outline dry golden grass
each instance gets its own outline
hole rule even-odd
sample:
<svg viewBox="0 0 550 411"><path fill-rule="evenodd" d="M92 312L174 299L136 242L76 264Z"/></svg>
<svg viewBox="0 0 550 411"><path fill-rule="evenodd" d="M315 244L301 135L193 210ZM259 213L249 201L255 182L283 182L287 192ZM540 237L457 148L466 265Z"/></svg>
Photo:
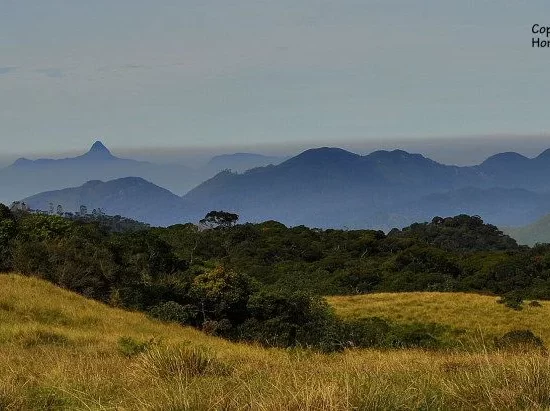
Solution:
<svg viewBox="0 0 550 411"><path fill-rule="evenodd" d="M214 409L225 410L361 410L542 409L550 408L550 362L548 357L538 354L430 352L414 350L389 351L359 350L330 355L318 354L300 350L269 350L250 345L230 343L187 328L152 321L141 314L114 309L57 288L40 280L13 275L0 275L0 409L53 409L192 410ZM144 352L129 356L120 353L119 340L123 336L139 342L151 342Z"/></svg>
<svg viewBox="0 0 550 411"><path fill-rule="evenodd" d="M383 293L352 296L343 296L327 297L328 302L335 308L337 314L347 318L362 318L376 316L399 322L407 323L416 322L427 323L434 322L466 330L470 337L475 339L486 338L492 339L514 329L529 329L542 338L546 344L550 344L550 302L541 302L542 307L532 307L526 302L523 309L519 311L514 310L497 303L498 298L491 296L463 293L411 292L409 293Z"/></svg>

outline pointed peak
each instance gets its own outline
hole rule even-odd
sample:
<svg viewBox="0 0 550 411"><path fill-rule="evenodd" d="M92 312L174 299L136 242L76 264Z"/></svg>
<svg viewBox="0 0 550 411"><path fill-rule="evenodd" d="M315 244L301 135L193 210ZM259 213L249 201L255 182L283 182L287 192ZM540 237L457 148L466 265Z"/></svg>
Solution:
<svg viewBox="0 0 550 411"><path fill-rule="evenodd" d="M90 152L105 153L111 154L110 152L104 144L100 141L96 141L92 146L90 150Z"/></svg>
<svg viewBox="0 0 550 411"><path fill-rule="evenodd" d="M101 158L108 159L113 158L113 156L107 147L100 141L96 141L91 147L89 151L85 154L85 157Z"/></svg>

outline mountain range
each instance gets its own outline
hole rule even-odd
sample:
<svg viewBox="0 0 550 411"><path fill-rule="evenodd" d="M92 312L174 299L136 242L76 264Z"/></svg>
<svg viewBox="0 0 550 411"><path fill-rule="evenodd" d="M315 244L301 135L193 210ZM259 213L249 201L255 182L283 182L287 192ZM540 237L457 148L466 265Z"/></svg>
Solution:
<svg viewBox="0 0 550 411"><path fill-rule="evenodd" d="M417 154L411 154L401 150L379 151L363 156L335 148L310 149L277 166L258 168L241 174L221 173L187 193L184 199L191 205L208 205L212 208L225 208L241 214L246 220L257 221L267 217L293 225L300 224L322 227L370 227L386 229L407 225L415 221L425 221L436 215L478 214L491 223L513 225L524 224L550 211L550 196L546 193L550 188L550 182L544 177L550 173L550 158L543 154L536 158L510 163L508 154L494 156L478 166L462 167L444 165ZM517 175L526 175L525 179L518 178Z"/></svg>
<svg viewBox="0 0 550 411"><path fill-rule="evenodd" d="M412 154L401 150L377 151L363 156L337 148L324 147L308 150L279 164L253 168L243 172L224 170L192 189L181 197L166 191L156 185L153 179L120 179L115 182L94 182L66 190L47 192L24 199L32 207L41 207L50 202L77 209L79 203L106 209L108 213L117 213L152 224L164 225L198 220L211 210L224 210L238 213L243 221L277 220L288 225L306 225L324 228L335 227L388 229L405 226L413 222L430 220L435 215L445 216L463 213L480 215L485 221L498 225L513 226L528 224L550 212L550 181L546 176L550 175L550 150L532 159L513 153L496 154L477 166L461 167L441 164L419 154ZM149 193L138 198L133 193L138 191Z"/></svg>
<svg viewBox="0 0 550 411"><path fill-rule="evenodd" d="M239 153L215 157L205 166L195 169L179 164L156 164L150 162L119 158L113 155L102 142L96 141L88 152L76 157L61 159L45 159L31 160L20 158L8 167L0 170L0 202L10 203L14 201L40 192L78 186L90 180L100 180L105 181L127 177L140 177L172 191L178 195L182 195L201 182L213 176L220 171L226 169L242 170L250 165L255 166L275 163L282 160L275 157L270 157L246 153Z"/></svg>

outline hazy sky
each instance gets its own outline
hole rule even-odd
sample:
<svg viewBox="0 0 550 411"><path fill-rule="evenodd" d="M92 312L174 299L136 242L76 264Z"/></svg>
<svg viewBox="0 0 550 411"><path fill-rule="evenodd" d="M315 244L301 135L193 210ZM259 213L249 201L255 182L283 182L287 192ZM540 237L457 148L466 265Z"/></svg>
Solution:
<svg viewBox="0 0 550 411"><path fill-rule="evenodd" d="M260 147L291 142L298 146L345 145L351 142L382 142L386 139L413 143L427 137L445 139L457 136L520 135L542 136L550 134L550 49L531 49L532 24L550 25L550 2L546 0L513 1L433 0L316 0L194 0L0 0L0 152L5 156L82 150L99 138L112 147L169 149L175 147Z"/></svg>

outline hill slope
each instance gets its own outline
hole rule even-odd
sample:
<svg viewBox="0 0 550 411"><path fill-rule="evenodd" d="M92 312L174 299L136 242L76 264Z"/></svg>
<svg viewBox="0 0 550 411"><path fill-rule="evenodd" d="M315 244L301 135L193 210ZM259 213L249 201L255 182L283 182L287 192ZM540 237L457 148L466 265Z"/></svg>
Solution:
<svg viewBox="0 0 550 411"><path fill-rule="evenodd" d="M252 153L234 153L232 154L226 154L215 156L209 160L205 167L208 170L214 175L223 170L229 169L235 172L243 172L253 168L265 166L272 164L279 164L285 159L281 157L268 156Z"/></svg>
<svg viewBox="0 0 550 411"><path fill-rule="evenodd" d="M79 187L41 193L27 198L23 200L33 209L42 210L48 210L51 202L54 206L61 205L66 212L76 212L81 205L86 205L89 210L100 208L109 215L120 215L153 225L164 226L182 222L181 217L185 214L182 199L176 195L141 178L129 177L106 182L98 181L90 181Z"/></svg>
<svg viewBox="0 0 550 411"><path fill-rule="evenodd" d="M542 307L530 307L527 303L522 311L516 311L497 303L498 297L465 293L413 292L411 293L383 293L352 296L338 296L326 298L338 314L347 318L366 318L374 316L378 316L389 320L408 323L412 322L439 323L466 330L471 338L479 338L483 336L488 342L493 337L499 336L514 329L530 329L536 334L542 337L546 344L550 344L550 324L545 320L550 314L550 302L541 302Z"/></svg>
<svg viewBox="0 0 550 411"><path fill-rule="evenodd" d="M509 227L503 228L504 232L516 240L520 244L530 245L531 246L537 243L550 243L550 215L546 215L531 224L521 227Z"/></svg>
<svg viewBox="0 0 550 411"><path fill-rule="evenodd" d="M143 315L111 308L55 287L41 280L13 275L0 275L0 359L5 366L0 368L0 409L192 409L313 410L390 409L477 409L546 408L550 403L550 367L545 357L534 355L448 353L404 350L392 351L349 351L340 354L326 355L302 351L282 351L226 342L187 328L152 321Z"/></svg>

